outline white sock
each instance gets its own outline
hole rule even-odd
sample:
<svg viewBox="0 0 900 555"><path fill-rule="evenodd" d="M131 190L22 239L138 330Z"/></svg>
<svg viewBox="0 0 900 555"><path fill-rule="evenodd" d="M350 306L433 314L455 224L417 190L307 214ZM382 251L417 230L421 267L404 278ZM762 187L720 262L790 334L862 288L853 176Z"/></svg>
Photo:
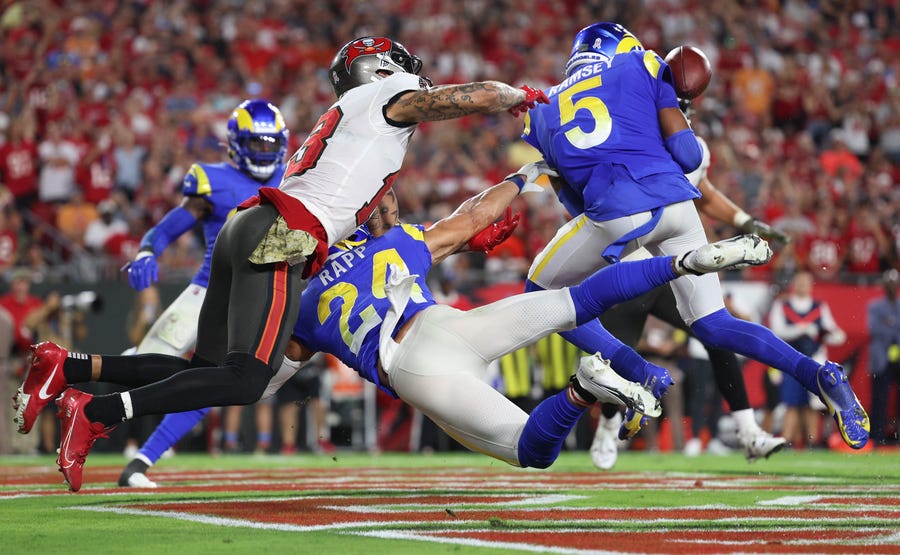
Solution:
<svg viewBox="0 0 900 555"><path fill-rule="evenodd" d="M129 392L125 391L120 394L123 404L125 415L125 420L129 420L133 418L133 408L131 398Z"/></svg>
<svg viewBox="0 0 900 555"><path fill-rule="evenodd" d="M759 429L758 425L755 418L755 411L751 408L731 412L736 422L739 431L747 431Z"/></svg>

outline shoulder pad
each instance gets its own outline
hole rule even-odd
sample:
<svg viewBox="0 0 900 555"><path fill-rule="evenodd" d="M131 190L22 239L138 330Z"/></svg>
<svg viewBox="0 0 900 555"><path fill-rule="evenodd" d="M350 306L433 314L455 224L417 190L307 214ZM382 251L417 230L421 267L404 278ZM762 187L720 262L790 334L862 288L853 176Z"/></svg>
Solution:
<svg viewBox="0 0 900 555"><path fill-rule="evenodd" d="M186 196L209 196L212 192L210 180L205 167L201 164L194 163L190 168L183 180L182 193Z"/></svg>
<svg viewBox="0 0 900 555"><path fill-rule="evenodd" d="M423 241L424 239L424 228L419 225L401 223L401 228L411 237L416 240Z"/></svg>
<svg viewBox="0 0 900 555"><path fill-rule="evenodd" d="M665 79L666 75L670 74L668 70L668 66L662 58L652 50L643 51L642 61L645 68L652 78L657 79Z"/></svg>

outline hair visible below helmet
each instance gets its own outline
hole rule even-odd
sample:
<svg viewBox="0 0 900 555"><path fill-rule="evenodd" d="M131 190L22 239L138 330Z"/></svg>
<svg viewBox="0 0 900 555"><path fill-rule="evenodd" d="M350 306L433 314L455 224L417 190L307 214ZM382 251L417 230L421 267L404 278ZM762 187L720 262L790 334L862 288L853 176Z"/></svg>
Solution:
<svg viewBox="0 0 900 555"><path fill-rule="evenodd" d="M362 37L353 40L342 47L332 61L329 71L329 76L335 93L338 98L352 88L375 81L396 72L403 72L418 75L422 67L421 59L412 54L401 44L386 37Z"/></svg>
<svg viewBox="0 0 900 555"><path fill-rule="evenodd" d="M568 78L574 69L582 65L600 62L608 62L617 54L635 50L644 50L643 46L635 36L620 24L609 22L600 22L587 26L576 34L570 55L565 67L565 74Z"/></svg>
<svg viewBox="0 0 900 555"><path fill-rule="evenodd" d="M228 154L240 170L259 180L265 180L272 176L277 166L283 162L287 150L288 132L283 116L277 107L265 100L257 99L243 101L232 113L227 123L227 132Z"/></svg>

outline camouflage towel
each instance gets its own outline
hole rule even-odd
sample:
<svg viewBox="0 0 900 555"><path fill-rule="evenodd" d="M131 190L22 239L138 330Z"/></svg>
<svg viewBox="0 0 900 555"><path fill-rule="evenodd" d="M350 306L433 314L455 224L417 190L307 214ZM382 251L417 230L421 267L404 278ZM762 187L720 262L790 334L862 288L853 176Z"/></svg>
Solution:
<svg viewBox="0 0 900 555"><path fill-rule="evenodd" d="M318 242L316 238L306 231L290 229L287 225L283 217L279 215L268 231L248 259L253 264L266 264L286 261L289 265L293 265L304 262L308 256L314 252Z"/></svg>

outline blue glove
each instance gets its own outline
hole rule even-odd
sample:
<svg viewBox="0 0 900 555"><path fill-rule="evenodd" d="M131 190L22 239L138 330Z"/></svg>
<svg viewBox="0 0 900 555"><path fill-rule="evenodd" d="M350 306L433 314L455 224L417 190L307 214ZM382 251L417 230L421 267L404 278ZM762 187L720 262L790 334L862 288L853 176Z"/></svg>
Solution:
<svg viewBox="0 0 900 555"><path fill-rule="evenodd" d="M154 255L147 251L142 251L134 261L130 262L123 266L122 271L127 271L130 286L134 289L138 291L145 289L158 280L158 267L156 259Z"/></svg>

